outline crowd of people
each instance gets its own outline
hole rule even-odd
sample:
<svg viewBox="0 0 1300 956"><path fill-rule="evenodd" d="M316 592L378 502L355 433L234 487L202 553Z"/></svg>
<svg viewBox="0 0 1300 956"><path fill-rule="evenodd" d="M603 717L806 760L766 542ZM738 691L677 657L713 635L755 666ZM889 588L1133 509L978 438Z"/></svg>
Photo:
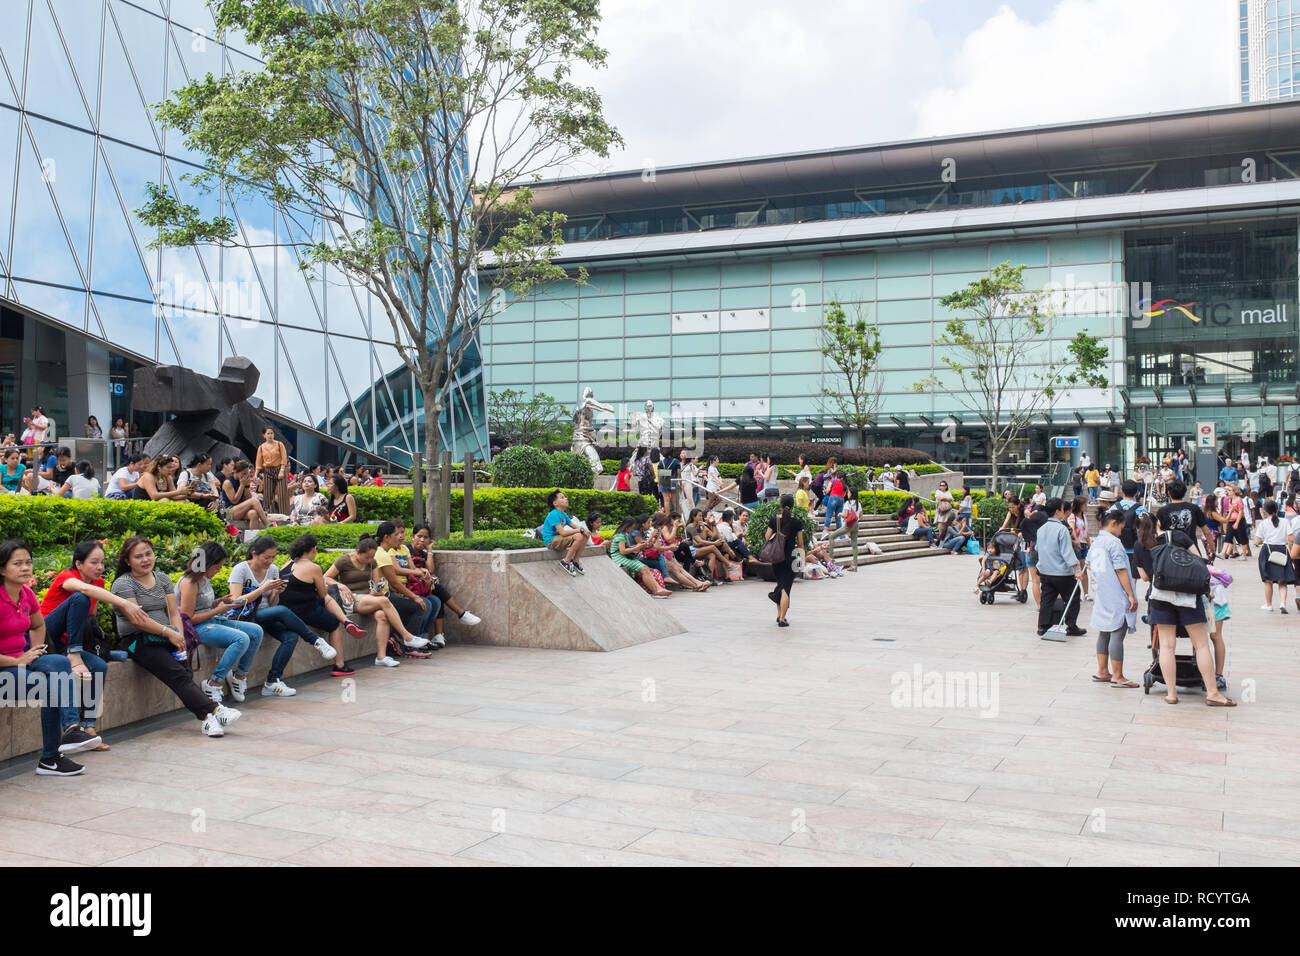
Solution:
<svg viewBox="0 0 1300 956"><path fill-rule="evenodd" d="M291 473L286 449L269 427L253 463L242 457L225 457L214 463L210 455L198 454L184 462L172 455L149 456L141 452L122 452L119 466L102 482L89 460L74 461L70 447L50 445L26 447L10 445L0 450L0 493L52 496L86 500L101 497L115 500L186 501L204 506L230 522L247 522L250 529L262 529L276 524L309 525L357 522L359 513L352 488L385 486L382 470L358 464L349 470L341 466L316 464L297 474Z"/></svg>
<svg viewBox="0 0 1300 956"><path fill-rule="evenodd" d="M1091 494L1100 471L1090 463L1075 475L1083 479L1072 502L1042 496L1041 487L1027 500L1006 492L1007 515L998 531L1014 533L1024 557L1012 571L1037 603L1037 634L1044 639L1061 641L1088 633L1077 623L1082 605L1092 603L1091 625L1098 631L1094 680L1119 688L1141 687L1123 671L1125 636L1136 632L1139 620L1148 629L1168 703L1179 702L1175 652L1177 637L1189 638L1208 706L1236 706L1227 695L1225 623L1231 618L1229 592L1234 580L1225 562L1255 558L1262 586L1264 612L1287 614L1288 589L1300 582L1300 475L1295 467L1221 456L1216 486L1206 492L1186 483L1192 476L1186 455L1174 454L1154 473L1141 461L1134 477L1101 485L1112 493ZM1209 581L1192 593L1162 589L1154 585L1161 547L1184 550L1203 559ZM976 591L989 584L1009 556L993 535L986 544ZM1099 532L1090 538L1087 516L1094 509ZM1296 608L1300 612L1300 589L1296 590Z"/></svg>
<svg viewBox="0 0 1300 956"><path fill-rule="evenodd" d="M129 658L164 684L198 720L204 736L220 737L242 714L225 701L245 702L254 657L267 635L279 643L260 691L263 697L288 698L297 692L284 681L284 672L299 640L311 645L338 678L354 674L346 662L345 638L362 639L368 633L351 618L374 619L375 665L397 667L401 658L423 659L446 642L442 626L449 612L471 628L481 620L454 599L439 579L428 550L433 537L427 524L416 525L409 540L402 522L383 522L351 551L337 556L326 571L317 563L318 539L306 532L293 543L283 564L274 538L258 537L228 575L228 593L218 599L212 583L231 558L223 545L209 541L196 550L176 584L157 568L153 543L144 536L129 537L120 549L111 583L106 580L107 557L101 542L80 543L42 598L35 593L32 551L16 538L0 545L0 671L16 677L23 691L41 703L42 750L36 773L68 777L85 771L69 755L91 750L109 750L94 726L101 709L109 660ZM121 649L113 649L95 619L98 601L112 606ZM217 660L210 676L195 682L196 654L204 647Z"/></svg>

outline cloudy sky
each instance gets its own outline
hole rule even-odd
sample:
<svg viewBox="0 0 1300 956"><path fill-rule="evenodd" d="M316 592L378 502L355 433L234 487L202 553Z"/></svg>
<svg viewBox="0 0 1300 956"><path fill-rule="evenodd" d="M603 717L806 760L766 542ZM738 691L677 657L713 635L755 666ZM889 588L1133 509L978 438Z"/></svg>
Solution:
<svg viewBox="0 0 1300 956"><path fill-rule="evenodd" d="M627 147L607 160L569 173L668 165L1223 104L1238 100L1237 0L668 0L604 0L601 39L610 54L609 67L590 78L605 98L608 117L623 133Z"/></svg>

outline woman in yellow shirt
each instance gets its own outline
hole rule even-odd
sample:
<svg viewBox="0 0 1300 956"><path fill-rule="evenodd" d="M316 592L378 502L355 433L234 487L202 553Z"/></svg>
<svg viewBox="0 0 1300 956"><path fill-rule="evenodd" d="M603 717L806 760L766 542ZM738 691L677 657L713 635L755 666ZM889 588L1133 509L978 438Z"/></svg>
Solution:
<svg viewBox="0 0 1300 956"><path fill-rule="evenodd" d="M798 486L795 496L795 505L803 508L811 513L809 488L810 484L810 477L803 476L798 479Z"/></svg>
<svg viewBox="0 0 1300 956"><path fill-rule="evenodd" d="M1100 475L1095 465L1091 465L1085 474L1085 482L1088 488L1089 502L1095 502L1098 500L1100 481Z"/></svg>

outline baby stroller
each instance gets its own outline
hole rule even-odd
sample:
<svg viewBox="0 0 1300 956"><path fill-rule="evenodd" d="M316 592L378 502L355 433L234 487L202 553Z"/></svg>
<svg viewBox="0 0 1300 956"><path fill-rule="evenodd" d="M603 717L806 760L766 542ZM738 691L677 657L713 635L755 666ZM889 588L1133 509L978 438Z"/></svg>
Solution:
<svg viewBox="0 0 1300 956"><path fill-rule="evenodd" d="M1179 687L1205 690L1204 682L1200 673L1195 654L1180 655L1175 651L1176 672L1175 684ZM1161 672L1158 644L1156 640L1156 627L1152 624L1151 631L1152 662L1143 675L1143 684L1144 694L1148 694L1154 683L1168 684ZM1185 627L1179 625L1176 630L1175 649L1179 638L1191 639Z"/></svg>
<svg viewBox="0 0 1300 956"><path fill-rule="evenodd" d="M1011 593L1016 601L1023 604L1028 600L1028 592L1019 585L1018 571L1025 567L1023 542L1014 531L999 531L992 536L999 552L997 556L984 554L986 565L994 570L994 576L979 586L981 604L993 604L997 593L1002 592Z"/></svg>

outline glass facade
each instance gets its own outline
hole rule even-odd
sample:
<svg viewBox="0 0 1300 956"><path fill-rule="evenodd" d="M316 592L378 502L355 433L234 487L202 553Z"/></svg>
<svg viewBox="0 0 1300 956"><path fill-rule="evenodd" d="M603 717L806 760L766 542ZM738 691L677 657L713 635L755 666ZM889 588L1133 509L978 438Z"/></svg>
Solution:
<svg viewBox="0 0 1300 956"><path fill-rule="evenodd" d="M974 420L959 398L942 389L917 392L913 385L943 367L938 340L952 315L939 301L1005 261L1027 265L1024 277L1029 288L1111 286L1121 279L1122 240L1118 234L1100 233L1091 236L924 246L846 254L838 251L766 254L720 262L703 260L661 268L603 268L590 264L587 285L555 285L505 307L483 330L490 388L547 393L570 405L588 385L599 400L631 409L650 399L676 419L700 417L709 423L761 429L776 427L789 436L829 428L839 440L840 428L818 400L823 387L835 389L838 375L820 352L819 328L831 300L860 307L865 318L878 324L882 338L880 428L871 436L876 443L939 446L946 415ZM1061 361L1070 338L1082 330L1101 337L1115 362L1112 371L1114 384L1123 383L1122 305L1114 296L1100 296L1056 319L1053 334L1030 360L1045 364ZM1113 409L1111 390L1093 390L1080 401L1098 411ZM963 444L976 437L971 429L963 429ZM948 455L967 453L949 446Z"/></svg>
<svg viewBox="0 0 1300 956"><path fill-rule="evenodd" d="M13 186L11 198L0 203L0 295L131 357L215 374L227 355L249 356L262 374L257 394L273 411L349 443L401 461L417 443L422 406L397 350L400 340L376 299L330 270L307 277L284 242L301 237L284 212L261 200L198 192L180 178L198 167L175 133L158 126L150 108L191 79L260 67L255 52L235 36L218 43L205 0L11 0L4 7L9 22L0 37L0 181ZM237 221L243 247L147 250L154 234L136 217L148 182L162 183L207 214L221 213ZM485 411L476 356L471 356L443 419L444 440L457 455L486 445Z"/></svg>

